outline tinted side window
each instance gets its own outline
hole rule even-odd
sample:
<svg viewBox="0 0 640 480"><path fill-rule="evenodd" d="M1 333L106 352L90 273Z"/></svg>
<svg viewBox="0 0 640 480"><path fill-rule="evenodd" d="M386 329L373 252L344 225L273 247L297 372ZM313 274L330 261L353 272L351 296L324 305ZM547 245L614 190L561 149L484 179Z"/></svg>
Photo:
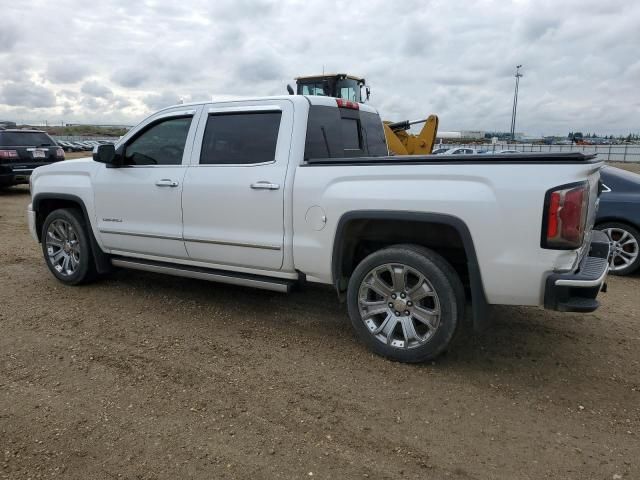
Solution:
<svg viewBox="0 0 640 480"><path fill-rule="evenodd" d="M249 112L247 113L212 114L208 118L203 140L200 160L200 164L252 164L270 162L274 162L281 116L281 112Z"/></svg>
<svg viewBox="0 0 640 480"><path fill-rule="evenodd" d="M185 145L192 118L192 116L167 119L154 124L149 128L145 130L130 143L126 147L124 164L129 165L181 165Z"/></svg>
<svg viewBox="0 0 640 480"><path fill-rule="evenodd" d="M387 156L388 152L382 122L377 114L369 112L349 110L342 112L337 108L326 106L314 105L310 107L307 129L305 152L305 159L316 158L332 158L366 156Z"/></svg>
<svg viewBox="0 0 640 480"><path fill-rule="evenodd" d="M364 142L368 151L368 156L385 156L389 155L381 119L378 114L360 111L360 116Z"/></svg>

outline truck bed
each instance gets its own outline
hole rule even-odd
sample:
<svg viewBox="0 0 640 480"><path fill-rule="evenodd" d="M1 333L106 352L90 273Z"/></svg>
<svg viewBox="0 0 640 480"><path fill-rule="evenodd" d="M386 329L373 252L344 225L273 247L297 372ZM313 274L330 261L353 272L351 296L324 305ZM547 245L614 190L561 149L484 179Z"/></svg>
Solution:
<svg viewBox="0 0 640 480"><path fill-rule="evenodd" d="M419 165L426 164L553 164L581 164L598 162L596 155L587 155L577 152L570 152L566 153L538 153L502 154L454 155L393 156L358 157L306 159L305 164L309 166L334 165L392 165L405 164L410 165L415 164Z"/></svg>

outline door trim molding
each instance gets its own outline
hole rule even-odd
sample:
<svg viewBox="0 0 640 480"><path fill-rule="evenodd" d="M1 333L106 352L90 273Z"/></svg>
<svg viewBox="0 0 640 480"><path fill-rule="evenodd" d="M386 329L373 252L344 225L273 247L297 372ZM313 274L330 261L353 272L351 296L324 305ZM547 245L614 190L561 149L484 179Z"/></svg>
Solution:
<svg viewBox="0 0 640 480"><path fill-rule="evenodd" d="M283 248L279 245L257 244L253 243L237 242L214 240L210 240L188 237L164 235L147 233L139 233L127 231L108 229L101 228L99 231L101 233L118 235L133 236L148 238L183 241L185 242L200 243L250 248L270 250L280 251Z"/></svg>
<svg viewBox="0 0 640 480"><path fill-rule="evenodd" d="M101 233L118 235L133 236L148 238L164 239L169 240L174 240L183 241L183 238L180 236L175 236L165 235L146 233L139 233L127 231L116 230L108 229L104 229L100 228L99 231Z"/></svg>
<svg viewBox="0 0 640 480"><path fill-rule="evenodd" d="M208 240L189 237L185 237L184 242L202 243L218 245L232 246L261 249L272 250L280 250L283 248L279 245L257 244L252 243L236 242L213 240Z"/></svg>

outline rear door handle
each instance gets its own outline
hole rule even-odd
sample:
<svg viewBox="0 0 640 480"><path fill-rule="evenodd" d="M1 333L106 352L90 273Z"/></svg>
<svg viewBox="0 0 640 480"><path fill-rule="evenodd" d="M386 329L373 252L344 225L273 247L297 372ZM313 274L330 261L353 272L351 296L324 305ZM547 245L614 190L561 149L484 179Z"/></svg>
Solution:
<svg viewBox="0 0 640 480"><path fill-rule="evenodd" d="M180 184L178 182L170 179L162 179L155 182L156 186L163 187L176 187Z"/></svg>
<svg viewBox="0 0 640 480"><path fill-rule="evenodd" d="M279 190L280 186L279 184L272 183L265 181L261 181L250 184L252 185L249 186L253 189Z"/></svg>

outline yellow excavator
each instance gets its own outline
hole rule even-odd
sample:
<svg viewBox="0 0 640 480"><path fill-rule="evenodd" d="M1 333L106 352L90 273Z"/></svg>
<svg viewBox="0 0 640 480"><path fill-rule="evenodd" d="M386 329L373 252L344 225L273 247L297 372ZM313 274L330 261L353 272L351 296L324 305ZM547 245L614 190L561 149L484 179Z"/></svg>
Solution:
<svg viewBox="0 0 640 480"><path fill-rule="evenodd" d="M435 144L439 121L437 115L430 115L426 118L417 120L409 120L397 122L384 121L384 130L388 146L391 152L398 155L420 155L431 154ZM370 99L370 89L364 78L342 73L337 74L327 74L296 77L296 91L288 84L287 89L290 94L328 96L361 103ZM420 132L416 135L408 132L412 125L416 125L424 123Z"/></svg>

